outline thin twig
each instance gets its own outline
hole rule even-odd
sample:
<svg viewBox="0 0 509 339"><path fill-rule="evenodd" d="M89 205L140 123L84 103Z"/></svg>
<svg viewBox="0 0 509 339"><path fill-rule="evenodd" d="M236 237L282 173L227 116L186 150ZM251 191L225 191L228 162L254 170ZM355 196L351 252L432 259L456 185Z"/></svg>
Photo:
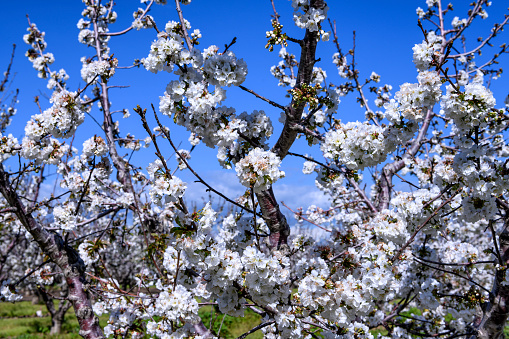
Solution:
<svg viewBox="0 0 509 339"><path fill-rule="evenodd" d="M179 0L175 0L176 7L181 25L181 26L184 36L186 42L189 50L190 51L192 50L193 46L189 37L186 26L185 27L185 22L181 8Z"/></svg>
<svg viewBox="0 0 509 339"><path fill-rule="evenodd" d="M335 173L344 174L346 178L349 182L356 192L362 199L373 213L377 213L378 209L374 206L373 202L369 199L363 189L361 189L356 181L347 174L349 174L347 170L341 167L337 169L318 161L312 158L299 154L291 152L288 152L288 155L299 157L304 159L315 163Z"/></svg>
<svg viewBox="0 0 509 339"><path fill-rule="evenodd" d="M117 32L108 32L100 33L101 36L119 36L127 33L133 29L133 25L132 25L127 28L121 31ZM154 0L151 0L142 14L138 19L142 20L141 19L146 16L146 15L150 9L154 2Z"/></svg>
<svg viewBox="0 0 509 339"><path fill-rule="evenodd" d="M38 265L37 267L31 270L17 281L13 284L15 286L21 283L22 282L36 271L46 264L47 263L52 261L51 259L47 259L47 260Z"/></svg>
<svg viewBox="0 0 509 339"><path fill-rule="evenodd" d="M320 225L302 216L303 215L296 212L295 212L282 201L281 200L281 204L291 211L293 213L296 215L300 216L298 217L314 225L327 232L332 232L332 231L327 229Z"/></svg>
<svg viewBox="0 0 509 339"><path fill-rule="evenodd" d="M232 45L236 43L237 38L235 36L230 43L231 44L226 45L228 44L225 44L225 49L222 54L225 54Z"/></svg>
<svg viewBox="0 0 509 339"><path fill-rule="evenodd" d="M13 44L12 52L9 64L8 65L6 72L4 74L4 78L0 84L0 92L3 92L5 89L5 84L7 83L10 73L11 68L13 63L13 59L15 54L16 44Z"/></svg>
<svg viewBox="0 0 509 339"><path fill-rule="evenodd" d="M220 338L220 335L224 321L224 320L226 316L226 314L224 314L219 328L217 334Z"/></svg>
<svg viewBox="0 0 509 339"><path fill-rule="evenodd" d="M247 332L236 338L237 339L243 339L247 337L248 335L257 331L260 329L261 329L274 323L276 322L273 320L272 320L261 324L253 328Z"/></svg>
<svg viewBox="0 0 509 339"><path fill-rule="evenodd" d="M252 90L249 89L241 85L238 86L238 87L245 91L250 93L257 97L258 98L272 105L273 106L278 108L284 111L286 111L286 108L283 106L277 103L258 94Z"/></svg>

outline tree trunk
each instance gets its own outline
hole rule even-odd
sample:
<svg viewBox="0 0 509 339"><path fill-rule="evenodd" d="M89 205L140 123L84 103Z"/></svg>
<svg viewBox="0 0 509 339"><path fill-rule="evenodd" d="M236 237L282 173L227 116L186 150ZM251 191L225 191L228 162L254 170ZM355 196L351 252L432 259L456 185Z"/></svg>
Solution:
<svg viewBox="0 0 509 339"><path fill-rule="evenodd" d="M490 296L490 301L483 305L483 316L478 319L474 322L474 334L468 339L505 339L504 328L507 322L509 315L509 282L505 280L506 270L497 270L494 280L493 287ZM503 233L499 236L500 252L502 259L501 265L506 267L509 263L509 231L507 228L509 225L509 220L506 220Z"/></svg>
<svg viewBox="0 0 509 339"><path fill-rule="evenodd" d="M52 325L51 329L50 334L58 334L61 332L62 324L64 323L65 319L65 315L72 305L71 304L68 300L65 300L60 302L59 308L52 317Z"/></svg>
<svg viewBox="0 0 509 339"><path fill-rule="evenodd" d="M34 294L31 297L31 301L32 305L36 305L42 303L43 300L42 299L39 291L37 289Z"/></svg>
<svg viewBox="0 0 509 339"><path fill-rule="evenodd" d="M53 316L52 317L52 324L50 332L51 335L60 334L61 332L62 324L64 319L59 317Z"/></svg>
<svg viewBox="0 0 509 339"><path fill-rule="evenodd" d="M51 317L52 325L50 330L50 334L60 334L61 332L62 325L64 321L65 315L68 310L71 306L71 303L67 300L62 300L60 301L58 309L55 308L54 301L53 299L43 288L39 287L38 289L38 293L42 298Z"/></svg>

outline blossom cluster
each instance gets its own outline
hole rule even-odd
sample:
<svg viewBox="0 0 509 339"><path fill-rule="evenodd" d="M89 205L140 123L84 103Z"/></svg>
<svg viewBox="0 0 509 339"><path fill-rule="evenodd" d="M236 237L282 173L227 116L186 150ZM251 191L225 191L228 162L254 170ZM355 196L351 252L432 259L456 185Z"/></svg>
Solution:
<svg viewBox="0 0 509 339"><path fill-rule="evenodd" d="M270 151L265 151L259 148L256 148L251 151L234 166L240 181L244 186L252 188L255 192L258 192L268 189L269 186L281 178L285 176L285 173L279 169L281 162L277 155Z"/></svg>
<svg viewBox="0 0 509 339"><path fill-rule="evenodd" d="M326 158L333 160L345 165L350 169L362 169L366 167L373 166L385 161L387 154L395 145L387 141L383 128L366 123L354 122L349 122L345 124L339 124L336 129L332 129L325 134L324 140L320 147Z"/></svg>
<svg viewBox="0 0 509 339"><path fill-rule="evenodd" d="M216 120L216 126L217 132L214 133L213 138L218 146L218 152L217 157L221 165L226 168L229 168L245 155L247 146L254 142L260 145L265 145L266 141L272 134L273 129L271 120L263 110L259 111L255 110L250 114L244 112L236 117L231 116L229 123L222 122L218 125Z"/></svg>
<svg viewBox="0 0 509 339"><path fill-rule="evenodd" d="M441 97L442 93L440 88L442 83L439 75L433 71L423 71L418 74L418 84L406 83L400 86L400 90L395 94L394 99L390 99L384 106L386 110L385 115L390 122L397 123L403 118L412 121L420 122L424 119L426 112L438 102Z"/></svg>
<svg viewBox="0 0 509 339"><path fill-rule="evenodd" d="M246 111L237 116L234 109L225 106L217 107L225 98L225 91L217 84L212 92L201 82L174 81L169 83L164 94L160 99L160 109L163 114L173 115L177 124L184 126L197 138L205 143L209 147L219 146L217 158L224 167L229 167L245 154L241 136L246 138L244 143L248 140L255 141L263 145L268 137L272 134L272 122L263 110L255 110L249 115Z"/></svg>
<svg viewBox="0 0 509 339"><path fill-rule="evenodd" d="M247 65L243 59L237 59L232 51L228 51L224 54L214 54L206 58L203 67L203 73L205 78L211 85L228 86L234 85L237 86L243 83L247 74Z"/></svg>
<svg viewBox="0 0 509 339"><path fill-rule="evenodd" d="M115 68L118 64L118 60L115 58L108 60L95 61L91 61L85 58L82 58L83 66L81 72L82 79L88 83L95 81L99 78L105 81L111 77L115 74Z"/></svg>
<svg viewBox="0 0 509 339"><path fill-rule="evenodd" d="M25 158L30 160L34 160L35 164L46 163L56 165L60 163L62 157L68 153L70 149L68 145L64 143L60 143L57 139L48 137L38 140L33 139L27 136L25 136L22 141L20 155Z"/></svg>
<svg viewBox="0 0 509 339"><path fill-rule="evenodd" d="M66 81L70 78L64 69L60 69L58 72L54 71L49 72L49 77L47 87L48 89L65 88L66 84Z"/></svg>
<svg viewBox="0 0 509 339"><path fill-rule="evenodd" d="M31 269L27 269L25 273L26 274L31 273L28 279L39 285L53 285L55 281L55 277L52 273L52 269L51 269L50 265L47 264L43 266L34 271Z"/></svg>
<svg viewBox="0 0 509 339"><path fill-rule="evenodd" d="M108 58L110 49L109 50L108 43L111 37L104 33L108 33L108 25L115 22L117 18L117 13L110 9L108 5L98 4L96 5L90 2L85 2L87 6L82 12L82 16L86 19L81 18L78 23L77 26L80 31L78 35L78 41L83 44L94 47L99 46L101 58ZM98 42L96 39L96 35L93 29L95 29L92 23L96 19L97 37Z"/></svg>
<svg viewBox="0 0 509 339"><path fill-rule="evenodd" d="M310 5L310 0L292 0L292 6L294 9L294 21L297 27L309 30L309 31L313 32L321 30L321 22L326 19L328 7L322 8L316 8ZM297 12L301 9L303 13Z"/></svg>
<svg viewBox="0 0 509 339"><path fill-rule="evenodd" d="M84 120L85 110L78 95L74 92L63 91L55 91L50 101L54 104L41 114L34 115L28 122L25 128L25 136L22 142L22 155L28 159L34 159L37 163L46 162L56 164L65 153L69 150L68 146L53 138L47 137L51 135L57 138L68 138L74 135L77 128Z"/></svg>
<svg viewBox="0 0 509 339"><path fill-rule="evenodd" d="M64 89L67 81L69 77L64 69L60 69L58 72L50 70L49 65L53 64L55 60L53 53L43 53L47 46L47 44L44 40L45 32L40 32L35 24L31 24L27 30L30 32L23 37L25 43L31 46L31 47L26 53L27 58L33 63L33 67L38 71L38 77L48 80L47 88L50 89L56 89L54 88Z"/></svg>
<svg viewBox="0 0 509 339"><path fill-rule="evenodd" d="M53 105L49 109L45 110L42 114L34 115L25 128L26 136L35 140L39 140L45 135L50 134L57 138L68 138L72 136L80 124L84 121L85 111L80 98L76 92L70 92L64 90L54 92L50 100Z"/></svg>
<svg viewBox="0 0 509 339"><path fill-rule="evenodd" d="M441 113L448 118L453 120L457 128L463 131L477 127L484 128L488 120L488 115L495 106L496 102L491 91L479 83L470 83L464 86L464 92L459 93L452 85L448 85L446 89L447 91L441 102Z"/></svg>
<svg viewBox="0 0 509 339"><path fill-rule="evenodd" d="M79 245L78 250L79 254L81 258L87 266L88 266L98 261L99 257L98 253L94 253L92 252L93 248L93 242L84 242Z"/></svg>
<svg viewBox="0 0 509 339"><path fill-rule="evenodd" d="M12 156L13 155L17 154L18 151L20 147L18 143L18 140L12 136L12 134L6 135L8 136L2 135L0 133L0 163L1 163Z"/></svg>
<svg viewBox="0 0 509 339"><path fill-rule="evenodd" d="M294 54L288 53L285 47L281 47L279 54L279 57L283 59L279 61L278 65L272 66L270 70L271 74L279 81L278 86L285 86L294 87L296 83L296 77L293 75L288 75L286 72L287 69L293 70L291 69L299 64L298 63Z"/></svg>
<svg viewBox="0 0 509 339"><path fill-rule="evenodd" d="M105 141L102 137L98 136L95 136L83 142L83 151L82 153L86 155L91 157L96 156L100 156L98 157L104 156L107 152L107 146Z"/></svg>
<svg viewBox="0 0 509 339"><path fill-rule="evenodd" d="M24 297L20 294L18 294L16 290L9 284L9 280L3 280L0 289L0 300L2 301L15 302L20 300Z"/></svg>
<svg viewBox="0 0 509 339"><path fill-rule="evenodd" d="M191 155L190 151L182 149L180 150L178 150L179 155L176 155L176 158L178 162L178 166L179 170L183 170L187 168L186 162L190 159L191 159Z"/></svg>
<svg viewBox="0 0 509 339"><path fill-rule="evenodd" d="M53 212L54 221L52 226L56 228L70 231L75 229L77 222L79 218L77 215L78 207L75 203L71 201L67 201L65 205L58 205L54 207Z"/></svg>
<svg viewBox="0 0 509 339"><path fill-rule="evenodd" d="M43 78L47 78L50 73L48 66L52 64L55 60L52 53L47 53L43 54L43 52L47 46L47 43L44 41L45 33L38 30L37 26L35 24L31 24L27 29L29 32L28 34L24 35L23 39L25 43L32 47L26 53L26 55L31 62L33 63L33 67L38 71L38 77Z"/></svg>
<svg viewBox="0 0 509 339"><path fill-rule="evenodd" d="M159 175L155 180L152 185L150 192L150 196L152 201L156 204L160 205L164 203L175 202L184 195L186 188L186 184L182 180L175 176L169 177L163 175Z"/></svg>
<svg viewBox="0 0 509 339"><path fill-rule="evenodd" d="M339 53L334 53L332 57L333 63L334 64L335 64L338 69L338 74L343 78L349 78L354 75L350 68L350 65L348 64L346 56L342 55L341 57Z"/></svg>
<svg viewBox="0 0 509 339"><path fill-rule="evenodd" d="M43 78L48 78L48 88L55 89L50 99L51 107L45 110L40 114L33 115L25 127L25 134L21 146L21 155L27 159L34 160L36 164L44 163L57 164L60 160L69 150L68 146L51 137L60 138L68 138L74 135L77 128L84 120L85 113L88 108L84 106L79 93L66 90L65 82L69 77L62 68L58 73L49 69L48 65L54 61L54 57L42 54L47 45L44 39L44 32L40 32L33 23L28 29L30 33L24 36L25 42L33 47L26 53L29 59L39 71Z"/></svg>
<svg viewBox="0 0 509 339"><path fill-rule="evenodd" d="M171 72L174 66L178 65L182 66L188 64L194 67L200 67L203 63L203 57L197 49L193 48L189 50L184 49L184 40L180 32L180 24L171 20L165 27L165 31L158 34L158 40L153 42L148 57L141 60L142 63L146 69L154 73L161 71ZM190 29L191 27L188 21L186 21L186 29Z"/></svg>
<svg viewBox="0 0 509 339"><path fill-rule="evenodd" d="M153 27L154 19L152 16L146 14L146 10L142 9L143 8L138 8L138 10L133 13L133 18L134 20L131 26L137 30L151 28Z"/></svg>
<svg viewBox="0 0 509 339"><path fill-rule="evenodd" d="M442 44L442 37L436 35L434 31L432 31L427 34L426 41L424 41L420 44L416 44L413 48L413 61L416 67L420 71L424 71L428 69L433 61L439 57L441 52Z"/></svg>

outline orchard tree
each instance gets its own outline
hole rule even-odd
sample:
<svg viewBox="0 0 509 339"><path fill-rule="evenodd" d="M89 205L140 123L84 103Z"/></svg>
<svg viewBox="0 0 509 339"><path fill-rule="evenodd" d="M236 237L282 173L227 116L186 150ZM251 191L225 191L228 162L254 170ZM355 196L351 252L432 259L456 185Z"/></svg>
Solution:
<svg viewBox="0 0 509 339"><path fill-rule="evenodd" d="M279 51L280 62L269 71L287 91L287 102L265 97L244 86L249 66L235 51L235 39L223 46L201 47L202 33L184 18L186 1L175 1L176 15L163 24L149 14L166 0L142 0L144 7L134 12L132 25L120 31L109 31L117 17L113 1L86 0L79 24L79 41L90 47L90 53L81 59L84 87L70 90L66 70L55 71L44 33L31 21L24 41L30 46L26 55L53 93L48 104L28 120L21 142L7 132L12 114L3 114L1 145L0 190L2 194L2 260L24 242L37 243L38 249L32 251L34 276L42 268L51 271L38 276L57 277L66 283L66 299L73 306L83 338L123 337L200 338L221 337L202 322L198 314L201 307L213 304L222 314L241 318L247 308L261 315L261 323L240 337L262 330L266 338L389 338L435 337L502 338L509 311L509 216L509 178L507 134L509 100L496 101L490 88L503 71L497 66L507 51L506 45L491 49L509 20L506 14L473 45L471 27L489 16L491 1L475 0L466 13L456 13L452 5L436 0L426 0L426 9L417 8L417 26L423 37L412 49L416 72L394 91L392 85L380 85L380 74L362 77L355 61L355 44L346 52L342 49L335 22L326 15L333 3L320 0L291 0L294 24L303 30L297 36L281 25L291 3L272 3L273 14L265 48ZM154 105L132 108L111 100L112 80L127 61L118 59L109 41L141 29L153 29L155 41L133 65L172 78L165 88L155 89ZM286 179L280 164L289 157L302 158L305 174L314 174L317 188L328 197L330 205L325 209L314 205L294 211L295 217L322 230L317 237L293 232L273 188ZM238 198L225 195L193 168L192 152L197 146L210 148L225 171L234 170L246 193ZM189 171L211 194L233 206L220 214L214 203L188 205L185 184L175 171ZM225 104L226 94L235 87L271 105L270 111L239 112ZM147 139L137 139L121 130L113 115L117 110L129 115L147 132ZM358 98L365 121L345 121L339 100L348 95ZM72 141L86 118L100 121L102 135L88 135L80 150ZM12 301L18 300L19 272L2 277L2 298ZM181 149L172 138L175 124L189 131L190 150ZM145 145L154 156L151 163L137 164L124 151L143 152ZM317 56L318 44L333 44L337 52L331 56ZM61 188L44 196L38 188L43 180L53 182ZM328 76L320 66L332 60L339 74ZM108 312L108 325L101 329L96 318ZM309 147L296 149L296 138L305 138ZM275 121L281 122L278 135L273 135Z"/></svg>

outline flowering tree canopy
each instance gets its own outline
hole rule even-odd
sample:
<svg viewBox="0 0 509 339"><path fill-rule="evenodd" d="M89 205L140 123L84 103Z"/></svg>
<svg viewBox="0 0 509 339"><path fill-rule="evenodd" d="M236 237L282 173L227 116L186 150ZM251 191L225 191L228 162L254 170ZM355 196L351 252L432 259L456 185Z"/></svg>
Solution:
<svg viewBox="0 0 509 339"><path fill-rule="evenodd" d="M202 33L185 18L185 5L193 6L190 0L177 0L171 4L176 10L165 24L149 15L167 0L142 0L130 26L117 32L109 29L117 19L114 1L85 0L77 38L91 51L81 59L83 88L70 88L66 71L52 68L56 60L42 30L29 20L26 55L53 94L26 123L21 141L9 131L16 101L3 102L0 129L0 177L1 207L0 272L2 301L18 301L20 289L31 282L43 290L45 285L60 284L67 307L73 306L83 338L125 337L210 338L221 336L203 323L198 312L204 305L212 305L222 314L240 318L248 308L262 316L262 322L239 338L261 330L266 338L400 338L433 337L503 338L509 311L509 151L506 135L509 128L509 99L493 97L507 45L493 48L509 19L506 13L472 45L472 26L488 17L491 1L475 0L464 14L438 0L426 0L425 9L417 8L416 29L423 34L412 49L416 72L394 90L391 85L380 85L381 76L374 72L364 79L357 67L354 47L345 53L329 8L338 4L321 0L295 0L273 4L272 29L266 33L267 53L279 50L279 63L266 72L287 90L287 102L277 102L244 85L250 66L235 49L235 39L223 47L201 45ZM293 213L297 221L287 218L273 188L288 178L281 165L290 157L302 159L304 174L313 175L317 189L328 197L327 209L311 202ZM168 80L166 88L155 88L152 107L124 107L111 99L112 79L129 67L141 67ZM233 171L246 192L240 196L228 196L194 170L192 155L196 147L209 148L225 171ZM143 28L154 32L153 43L131 66L121 66L133 61L117 58L110 41ZM269 104L271 109L239 113L225 103L227 93L235 87ZM201 204L186 200L187 185L177 171L188 171L214 198ZM341 99L355 95L366 118L361 121L348 121L341 113ZM136 121L146 131L146 139L137 139L121 130L114 109ZM100 121L101 135L88 135L81 147L73 142L87 119ZM185 150L173 141L171 131L176 124L187 131L191 147ZM291 37L280 19L291 16L301 35ZM131 160L131 153L147 151L152 160L142 165ZM317 55L317 45L330 44L337 50L333 55ZM60 187L47 195L40 187L45 179ZM320 232L298 232L295 223L308 223ZM338 73L328 77L321 64L333 63ZM97 316L108 313L108 325L101 329ZM306 139L308 148L296 147L296 138ZM217 201L224 201L230 208L221 209ZM10 74L7 70L1 92ZM483 51L483 63L476 63Z"/></svg>

